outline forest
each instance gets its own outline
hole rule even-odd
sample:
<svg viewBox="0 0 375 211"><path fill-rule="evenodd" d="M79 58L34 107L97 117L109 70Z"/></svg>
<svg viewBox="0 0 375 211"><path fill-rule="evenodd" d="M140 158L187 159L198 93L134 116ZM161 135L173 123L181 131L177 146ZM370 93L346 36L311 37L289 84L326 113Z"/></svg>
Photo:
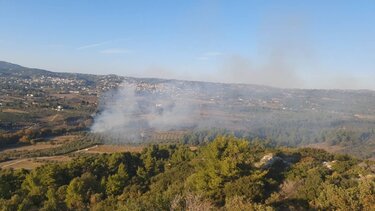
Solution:
<svg viewBox="0 0 375 211"><path fill-rule="evenodd" d="M186 144L151 144L139 153L121 153L82 155L69 162L47 164L32 170L18 170L6 169L0 170L0 210L7 210L370 210L375 210L375 161L362 160L345 155L331 154L319 149L303 148L273 147L255 139L247 140L228 136L218 136L211 141L194 147Z"/></svg>

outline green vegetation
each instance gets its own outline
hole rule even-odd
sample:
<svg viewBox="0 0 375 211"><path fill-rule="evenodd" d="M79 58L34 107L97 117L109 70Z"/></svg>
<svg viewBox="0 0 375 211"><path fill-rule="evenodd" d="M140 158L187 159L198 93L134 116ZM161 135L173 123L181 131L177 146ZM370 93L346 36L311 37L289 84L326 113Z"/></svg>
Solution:
<svg viewBox="0 0 375 211"><path fill-rule="evenodd" d="M81 156L70 162L58 164L49 164L30 171L20 170L0 170L0 206L2 210L211 210L315 210L375 210L375 162L356 159L342 155L333 155L317 149L271 148L256 141L250 141L229 136L220 136L194 150L187 145L153 145L144 149L142 153L122 153Z"/></svg>
<svg viewBox="0 0 375 211"><path fill-rule="evenodd" d="M303 138L300 135L301 133L295 130L290 129L285 131L276 127L272 129L265 129L261 132L262 136L259 136L259 133L255 132L251 132L251 130L243 130L235 131L224 129L199 130L186 134L182 138L182 143L194 145L206 144L214 140L219 135L232 135L238 138L245 138L251 140L257 140L268 146L287 146L291 147L300 146L305 146L308 144L326 144L327 147L336 147L341 148L339 152L353 155L360 158L375 158L375 134L374 129L369 129L365 131L361 131L357 129L331 129L333 130L322 129L319 133L312 135L308 132L303 134L310 134L310 138L305 137L304 143L297 141Z"/></svg>
<svg viewBox="0 0 375 211"><path fill-rule="evenodd" d="M21 151L12 151L4 152L0 153L0 162L1 162L14 159L25 158L32 158L44 156L51 156L62 155L77 151L97 144L101 143L94 139L89 136L82 136L81 134L81 137L75 140L72 140L57 147L46 149L33 150L25 151L19 150Z"/></svg>

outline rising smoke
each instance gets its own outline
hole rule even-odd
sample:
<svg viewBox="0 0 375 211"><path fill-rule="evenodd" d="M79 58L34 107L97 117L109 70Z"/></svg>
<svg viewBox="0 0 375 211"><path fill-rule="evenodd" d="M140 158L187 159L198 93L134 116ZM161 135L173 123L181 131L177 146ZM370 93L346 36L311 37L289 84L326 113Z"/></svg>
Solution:
<svg viewBox="0 0 375 211"><path fill-rule="evenodd" d="M178 82L149 83L139 82L131 82L125 81L117 90L113 90L106 93L102 96L100 108L101 112L96 116L94 125L92 127L92 132L108 135L121 141L137 142L141 140L146 139L148 134L153 131L161 131L178 130L197 127L197 125L208 125L209 122L207 118L204 118L200 112L200 107L199 102L196 102L198 94L205 91L200 88L193 86L186 86L185 83L183 89Z"/></svg>
<svg viewBox="0 0 375 211"><path fill-rule="evenodd" d="M91 129L95 133L105 134L121 141L132 142L137 142L147 139L149 134L155 131L162 131L196 129L208 129L214 127L242 129L259 129L259 134L263 134L263 128L280 128L287 124L297 127L300 121L304 123L307 128L314 128L314 132L319 131L322 126L320 121L307 120L304 111L297 115L296 110L303 108L314 109L321 102L317 102L313 105L303 105L311 100L309 92L303 93L304 100L290 97L300 91L288 91L262 87L248 89L239 85L234 89L230 89L231 85L222 86L209 83L197 83L168 80L154 80L148 78L147 82L140 80L125 80L117 90L110 91L102 96L100 110ZM258 53L257 57L253 58L239 54L211 53L205 60L215 56L219 57L217 69L210 74L188 75L176 75L176 71L172 71L168 68L154 67L144 72L143 76L165 78L179 78L202 81L207 81L267 85L274 87L289 88L348 88L348 84L355 88L361 88L361 84L357 84L353 77L340 75L330 77L315 69L320 69L317 61L313 58L315 53L308 35L307 24L301 16L293 16L289 17L274 18L265 23L259 31ZM327 111L331 112L342 105L331 104L324 105ZM296 115L294 124L290 124L288 115ZM349 102L347 98L342 101Z"/></svg>
<svg viewBox="0 0 375 211"><path fill-rule="evenodd" d="M372 113L371 106L374 102L374 93L368 91L320 90L276 89L271 87L239 84L227 84L171 80L126 78L118 89L109 91L102 96L101 103L92 128L92 132L117 142L127 143L131 142L136 143L153 140L153 135L160 132L170 134L195 130L226 129L230 131L241 131L264 138L273 138L288 143L293 139L295 143L313 141L322 134L323 129L341 128L349 118L357 119L356 114L367 112ZM362 122L365 128L367 123Z"/></svg>

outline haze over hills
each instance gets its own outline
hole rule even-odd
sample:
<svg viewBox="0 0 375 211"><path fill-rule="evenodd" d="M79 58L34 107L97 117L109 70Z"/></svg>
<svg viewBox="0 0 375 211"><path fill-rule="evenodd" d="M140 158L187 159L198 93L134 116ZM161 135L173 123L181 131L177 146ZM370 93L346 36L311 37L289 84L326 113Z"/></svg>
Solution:
<svg viewBox="0 0 375 211"><path fill-rule="evenodd" d="M348 210L375 211L375 26L375 1L354 1L326 0L304 1L286 0L250 1L200 0L178 1L163 0L157 1L56 1L36 0L24 1L0 0L0 89L0 210L38 210L85 211L114 210L161 211L204 210L233 211L248 210L253 211Z"/></svg>
<svg viewBox="0 0 375 211"><path fill-rule="evenodd" d="M28 68L2 62L0 66L0 210L229 210L347 210L348 206L354 210L373 210L375 203L375 161L357 158L374 158L375 141L374 122L374 92L363 90L314 90L282 89L242 84L227 84L174 80L135 78L112 75L91 75L68 73L60 73ZM319 149L311 149L304 146L327 149L336 153L329 153ZM341 155L347 153L357 156Z"/></svg>
<svg viewBox="0 0 375 211"><path fill-rule="evenodd" d="M37 69L24 67L0 61L0 79L3 85L11 83L19 85L29 92L51 88L69 93L78 93L96 96L97 100L96 112L91 130L95 133L106 134L112 142L139 142L156 137L151 134L162 131L173 133L173 131L207 131L213 128L235 131L242 136L257 137L282 145L293 146L308 146L321 147L340 152L344 152L366 157L375 157L375 135L374 131L375 119L375 92L368 90L320 90L282 89L264 86L241 84L228 84L147 78L137 78L112 75L93 75L69 73L58 73Z"/></svg>

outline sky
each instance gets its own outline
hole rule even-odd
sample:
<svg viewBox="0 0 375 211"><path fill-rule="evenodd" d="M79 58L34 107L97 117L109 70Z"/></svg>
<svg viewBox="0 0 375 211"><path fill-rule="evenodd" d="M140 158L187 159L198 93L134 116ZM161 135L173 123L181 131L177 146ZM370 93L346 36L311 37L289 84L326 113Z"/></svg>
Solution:
<svg viewBox="0 0 375 211"><path fill-rule="evenodd" d="M74 72L98 74L116 74L124 76L169 78L232 83L246 83L266 85L285 88L344 89L375 89L375 0L316 0L312 1L294 0L251 0L222 1L216 0L148 0L99 1L91 0L0 0L0 60L22 65L61 72Z"/></svg>

